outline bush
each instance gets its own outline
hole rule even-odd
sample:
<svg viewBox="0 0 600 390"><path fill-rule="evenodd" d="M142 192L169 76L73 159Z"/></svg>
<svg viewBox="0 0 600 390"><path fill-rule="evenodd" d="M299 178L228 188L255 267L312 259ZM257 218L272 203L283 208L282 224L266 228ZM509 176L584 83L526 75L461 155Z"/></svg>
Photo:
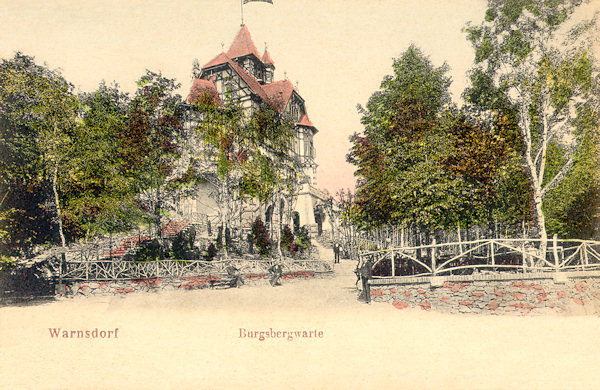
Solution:
<svg viewBox="0 0 600 390"><path fill-rule="evenodd" d="M175 259L180 260L185 258L184 254L187 249L187 243L181 232L174 238L171 249L171 254L173 259Z"/></svg>
<svg viewBox="0 0 600 390"><path fill-rule="evenodd" d="M137 262L142 262L160 260L164 259L165 250L157 238L146 242L145 242L137 249L135 257Z"/></svg>
<svg viewBox="0 0 600 390"><path fill-rule="evenodd" d="M267 230L259 216L252 225L252 236L254 244L256 247L258 252L261 257L269 257L271 249L271 244Z"/></svg>
<svg viewBox="0 0 600 390"><path fill-rule="evenodd" d="M297 244L300 251L303 252L308 249L310 248L311 244L310 236L308 230L306 226L304 226L300 228L296 237L296 244Z"/></svg>
<svg viewBox="0 0 600 390"><path fill-rule="evenodd" d="M216 247L215 247L214 243L210 243L207 249L205 256L205 260L208 261L212 261L218 252Z"/></svg>
<svg viewBox="0 0 600 390"><path fill-rule="evenodd" d="M175 238L172 243L171 248L171 255L173 259L182 260L187 260L191 259L189 253L194 250L195 236L196 234L194 228L188 230L180 232Z"/></svg>
<svg viewBox="0 0 600 390"><path fill-rule="evenodd" d="M298 247L296 243L294 241L294 235L289 227L288 225L284 226L281 233L280 244L283 249L291 253L294 253L298 251Z"/></svg>

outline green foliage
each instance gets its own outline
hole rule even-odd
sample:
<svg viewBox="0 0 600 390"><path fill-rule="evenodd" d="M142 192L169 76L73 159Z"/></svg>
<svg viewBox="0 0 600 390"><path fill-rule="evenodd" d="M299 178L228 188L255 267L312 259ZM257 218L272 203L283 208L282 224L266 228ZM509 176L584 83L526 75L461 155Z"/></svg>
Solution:
<svg viewBox="0 0 600 390"><path fill-rule="evenodd" d="M180 148L177 143L181 136L183 108L180 95L173 93L180 86L172 79L168 79L159 74L147 70L137 83L138 89L128 108L127 119L124 130L120 134L120 140L122 147L121 155L124 161L124 174L125 178L134 182L143 209L147 216L155 225L156 231L160 231L162 220L169 208L168 199L173 196L177 186L173 186L174 181L181 186L181 176L185 172L177 172L174 168L180 157Z"/></svg>
<svg viewBox="0 0 600 390"><path fill-rule="evenodd" d="M296 236L296 243L300 252L303 252L307 250L311 247L311 241L309 232L307 227L306 226L302 226L299 230Z"/></svg>
<svg viewBox="0 0 600 390"><path fill-rule="evenodd" d="M253 223L251 228L253 241L261 257L269 257L271 250L271 244L268 232L263 222L259 217Z"/></svg>
<svg viewBox="0 0 600 390"><path fill-rule="evenodd" d="M11 60L3 60L0 66L0 154L0 193L3 199L0 208L2 214L3 250L17 254L27 253L33 246L47 241L62 242L64 237L62 226L60 181L64 178L64 167L70 153L78 106L77 100L72 93L72 86L57 72L36 64L33 58L17 52Z"/></svg>
<svg viewBox="0 0 600 390"><path fill-rule="evenodd" d="M260 203L264 204L285 194L291 194L295 192L301 170L300 162L292 152L295 129L294 123L290 117L283 112L283 107L277 102L268 102L258 105L247 118L240 102L226 95L225 104L217 105L212 99L200 99L193 107L201 119L195 133L200 139L200 148L195 153L204 164L200 172L215 188L215 197L221 213L221 223L230 227L232 218L232 210L248 197L258 199Z"/></svg>
<svg viewBox="0 0 600 390"><path fill-rule="evenodd" d="M600 123L600 115L588 107L581 107L578 112L577 119L575 123L575 135L580 145L575 157L575 161L572 169L562 182L554 191L550 192L544 203L544 210L547 216L549 233L558 235L562 237L570 237L586 239L599 239L600 227L600 136L598 130ZM550 172L560 165L560 160L564 158L564 154L560 149L556 150L549 157Z"/></svg>
<svg viewBox="0 0 600 390"><path fill-rule="evenodd" d="M0 272L9 270L15 267L16 266L16 262L14 258L8 256L2 255L0 255Z"/></svg>
<svg viewBox="0 0 600 390"><path fill-rule="evenodd" d="M503 52L512 54L519 60L524 58L530 53L532 49L529 44L524 38L524 34L518 30L512 30L509 34L505 41L500 50ZM489 47L490 55L493 50L492 44L489 40L485 43ZM484 45L483 41L481 45Z"/></svg>
<svg viewBox="0 0 600 390"><path fill-rule="evenodd" d="M165 250L158 239L154 239L144 243L136 250L135 260L139 262L145 262L149 261L164 260Z"/></svg>
<svg viewBox="0 0 600 390"><path fill-rule="evenodd" d="M281 236L280 241L281 248L291 253L298 251L298 246L294 241L294 235L288 225L285 225L282 230L281 232Z"/></svg>
<svg viewBox="0 0 600 390"><path fill-rule="evenodd" d="M126 164L122 154L124 147L121 136L126 124L127 107L129 100L127 96L119 91L116 85L106 86L103 82L95 92L80 95L81 120L73 138L72 154L68 166L68 179L63 181L63 190L65 202L64 214L66 219L72 221L87 235L127 231L140 221L143 214L136 202L136 181L126 173Z"/></svg>
<svg viewBox="0 0 600 390"><path fill-rule="evenodd" d="M190 252L194 251L195 234L195 230L192 229L180 232L179 232L172 242L170 252L173 259L180 260L190 260L188 257Z"/></svg>
<svg viewBox="0 0 600 390"><path fill-rule="evenodd" d="M382 90L373 94L367 104L366 110L359 107L363 115L361 121L365 127L363 135L355 134L352 138L352 148L347 161L357 166L358 183L355 204L351 212L356 224L364 228L374 227L392 223L415 223L436 224L444 210L452 204L451 195L445 190L452 190L463 195L461 185L443 172L435 156L439 147L445 143L443 134L434 131L440 110L449 100L447 89L451 81L445 75L447 67L434 68L426 57L412 45L400 58L394 61L394 76L386 76L381 85Z"/></svg>
<svg viewBox="0 0 600 390"><path fill-rule="evenodd" d="M595 114L591 108L597 106L596 82L592 76L596 72L590 44L595 34L593 28L598 19L583 22L568 20L582 3L580 0L489 0L484 22L477 26L468 26L464 29L476 52L492 50L485 62L476 63L470 75L471 85L463 94L482 117L493 118L489 123L490 128L509 131L496 133L508 146L505 162L500 167L493 183L496 197L494 214L505 221L534 220L543 239L547 231L569 237L590 237L596 234L598 221L597 179L598 165L582 156L596 154L593 147L575 134L582 134L582 118L587 117L587 123ZM489 31L488 40L470 31ZM515 127L522 136L515 136ZM577 111L577 117L573 118L573 111ZM581 115L587 109L588 115Z"/></svg>
<svg viewBox="0 0 600 390"><path fill-rule="evenodd" d="M493 51L493 45L491 41L490 37L488 33L486 33L481 41L480 45L476 48L475 59L476 63L483 61L489 58Z"/></svg>

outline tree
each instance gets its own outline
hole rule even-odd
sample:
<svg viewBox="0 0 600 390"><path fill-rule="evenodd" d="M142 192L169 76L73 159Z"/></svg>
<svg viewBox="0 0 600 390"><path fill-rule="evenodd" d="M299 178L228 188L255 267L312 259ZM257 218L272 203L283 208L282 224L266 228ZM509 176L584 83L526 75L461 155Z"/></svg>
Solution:
<svg viewBox="0 0 600 390"><path fill-rule="evenodd" d="M160 236L164 216L172 206L173 193L190 177L185 170L179 169L178 162L180 158L183 108L180 95L173 93L179 86L174 79L169 79L160 74L148 70L137 82L138 88L135 95L129 105L125 130L119 135L122 148L122 157L125 162L124 177L135 181L139 200L146 214L150 219L155 228L156 234Z"/></svg>
<svg viewBox="0 0 600 390"><path fill-rule="evenodd" d="M600 126L600 115L593 111L591 107L582 107L574 124L574 134L579 145L573 156L573 167L562 182L552 191L547 196L544 201L544 211L547 216L548 233L562 236L586 239L597 237L600 230L600 134L598 130ZM552 148L549 152L549 172L555 172L563 164L565 157L558 148Z"/></svg>
<svg viewBox="0 0 600 390"><path fill-rule="evenodd" d="M284 110L283 106L280 102L274 101L262 104L252 114L247 125L248 138L250 142L250 148L253 152L249 154L248 162L244 167L243 179L241 185L243 194L254 196L261 200L271 199L278 221L278 225L274 230L276 235L273 239L277 244L278 255L282 257L280 236L283 228L283 219L290 221L292 217L291 207L298 185L302 179L300 161L293 153L292 147L295 133L294 124L291 118ZM288 210L283 209L284 198L287 198Z"/></svg>
<svg viewBox="0 0 600 390"><path fill-rule="evenodd" d="M64 166L69 157L73 133L76 126L78 103L76 97L72 93L72 86L57 72L36 64L33 58L17 52L12 60L3 60L0 69L0 117L2 136L2 178L3 196L9 196L9 201L4 203L5 219L13 229L25 228L24 236L30 234L35 237L34 227L44 228L46 218L50 218L50 223L62 247L66 247L62 209L60 184ZM28 245L25 241L33 243L43 238L43 234L30 241L25 238L20 242L12 242L22 249ZM34 224L30 227L22 223L15 223L15 219L25 216ZM49 206L42 205L46 200Z"/></svg>
<svg viewBox="0 0 600 390"><path fill-rule="evenodd" d="M214 196L219 208L220 229L219 233L223 238L226 231L231 225L235 201L240 199L238 187L242 176L241 167L247 160L248 145L243 128L243 112L241 106L230 99L222 107L216 98L207 92L199 95L197 101L192 102L194 112L189 113L198 117L198 124L192 137L198 141L189 144L191 158L189 162L190 166L202 178L212 184L215 190ZM224 249L226 259L228 255L227 245Z"/></svg>
<svg viewBox="0 0 600 390"><path fill-rule="evenodd" d="M536 226L542 241L540 252L543 256L547 246L546 218L543 209L543 203L548 193L562 182L574 164L573 155L578 143L572 142L573 124L579 107L588 103L593 96L592 58L588 47L578 39L589 28L581 25L569 31L568 27L572 25L570 18L581 2L577 0L557 1L527 0L514 0L506 1L490 0L485 20L479 27L468 26L466 30L475 49L475 65L471 78L473 86L466 91L466 97L485 110L515 109L518 114L518 124L523 138L524 146L522 154L525 168L531 184ZM553 148L565 156L557 169L551 171L547 169L549 153Z"/></svg>
<svg viewBox="0 0 600 390"><path fill-rule="evenodd" d="M275 206L276 215L282 216L281 201L283 196L293 194L295 185L298 181L298 162L291 154L294 131L293 123L275 103L264 103L257 106L250 115L246 115L239 102L227 96L223 105L208 91L199 95L193 107L198 117L197 134L199 141L193 154L195 158L191 163L202 177L213 184L221 221L222 231L230 227L234 215L243 208L243 201L247 198L255 198L263 205L271 201ZM281 217L279 227L275 231L278 237L281 228ZM281 254L279 240L277 236L278 250ZM224 256L228 256L227 249Z"/></svg>
<svg viewBox="0 0 600 390"><path fill-rule="evenodd" d="M80 94L81 110L80 116L81 120L74 133L70 157L66 169L68 179L64 180L63 189L65 201L65 216L78 227L86 238L99 233L111 233L117 231L128 231L139 222L142 213L136 201L136 183L133 177L126 172L127 166L122 152L125 148L122 135L127 125L127 108L130 100L127 95L119 91L117 85L107 86L103 81L95 92Z"/></svg>
<svg viewBox="0 0 600 390"><path fill-rule="evenodd" d="M371 96L365 109L359 106L359 112L363 114L361 121L364 126L364 135L355 134L351 140L353 144L347 160L357 166L356 174L359 178L356 195L356 209L353 214L362 220L362 226L375 227L391 223L408 225L415 224L432 227L444 223L449 211L458 206L454 203L465 197L463 183L446 174L439 164L439 152L446 141L443 133L435 130L438 125L440 112L450 101L448 90L451 81L445 74L448 69L446 64L436 69L417 47L411 46L393 64L394 75L385 77L381 84L381 90Z"/></svg>

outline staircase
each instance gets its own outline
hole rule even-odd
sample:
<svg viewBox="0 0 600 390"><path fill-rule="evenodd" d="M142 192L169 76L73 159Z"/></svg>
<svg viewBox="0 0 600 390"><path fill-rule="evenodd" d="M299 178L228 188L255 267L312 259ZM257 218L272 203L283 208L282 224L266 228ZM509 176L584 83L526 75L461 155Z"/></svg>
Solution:
<svg viewBox="0 0 600 390"><path fill-rule="evenodd" d="M133 249L139 247L141 243L151 239L147 236L141 236L135 235L125 239L116 247L111 251L100 256L100 260L119 259ZM187 220L185 221L170 221L161 229L161 234L163 238L172 238L176 236L181 232L184 231L184 232L193 227Z"/></svg>
<svg viewBox="0 0 600 390"><path fill-rule="evenodd" d="M117 259L122 257L130 250L139 246L143 242L150 239L146 236L137 236L137 235L125 239L115 248L111 252L103 254L100 258L102 260Z"/></svg>

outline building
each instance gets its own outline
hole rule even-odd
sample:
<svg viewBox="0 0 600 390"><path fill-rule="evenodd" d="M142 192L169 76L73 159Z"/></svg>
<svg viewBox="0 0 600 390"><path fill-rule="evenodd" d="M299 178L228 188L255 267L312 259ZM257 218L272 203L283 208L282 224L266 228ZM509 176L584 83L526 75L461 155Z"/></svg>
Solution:
<svg viewBox="0 0 600 390"><path fill-rule="evenodd" d="M245 110L249 111L263 103L271 104L281 113L285 113L293 119L295 126L294 152L298 158L302 167L304 180L299 185L297 195L290 206L293 211L291 221L282 221L286 224L307 225L314 232L320 232L325 225L326 216L321 207L327 196L317 188L317 165L315 161L316 153L313 140L318 131L308 116L304 100L289 80L275 80L275 64L266 47L262 56L258 51L246 26L242 25L228 51L220 53L198 70L186 102L191 103L201 94L208 92L214 95L222 102L226 100L226 96L237 99ZM182 216L202 214L214 215L216 204L206 197L210 190L206 187L193 199L189 199L182 208ZM255 202L251 202L244 208L244 225L248 226L249 222L258 216L269 222L272 214L272 205L259 205Z"/></svg>

